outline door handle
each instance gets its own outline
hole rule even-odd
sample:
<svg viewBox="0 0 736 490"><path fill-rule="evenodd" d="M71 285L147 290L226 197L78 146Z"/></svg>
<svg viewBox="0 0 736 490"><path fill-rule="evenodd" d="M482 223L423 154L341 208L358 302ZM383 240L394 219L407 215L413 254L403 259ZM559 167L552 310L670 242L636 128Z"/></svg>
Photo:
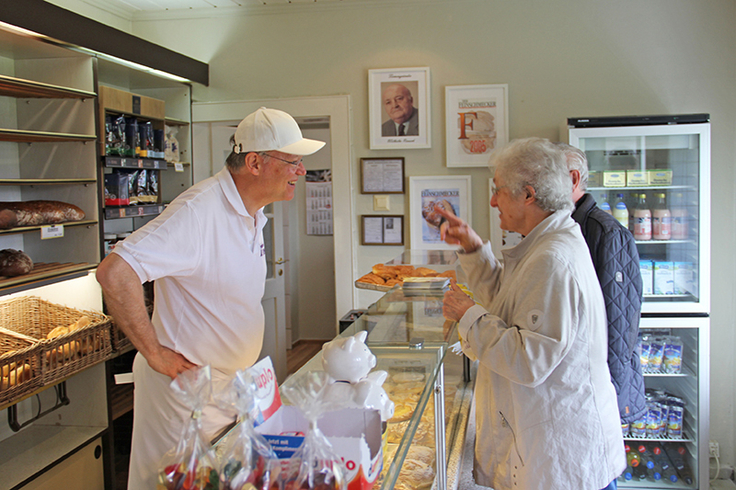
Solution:
<svg viewBox="0 0 736 490"><path fill-rule="evenodd" d="M280 265L286 262L287 261L282 258L280 258L273 263L276 265Z"/></svg>

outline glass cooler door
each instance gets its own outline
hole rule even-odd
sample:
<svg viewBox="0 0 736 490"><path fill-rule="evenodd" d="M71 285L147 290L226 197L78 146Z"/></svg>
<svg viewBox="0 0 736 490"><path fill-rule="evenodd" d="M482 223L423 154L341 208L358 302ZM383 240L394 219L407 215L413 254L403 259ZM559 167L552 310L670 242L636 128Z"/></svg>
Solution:
<svg viewBox="0 0 736 490"><path fill-rule="evenodd" d="M637 244L644 287L643 313L709 313L710 255L710 123L626 126L618 127L574 127L577 121L588 121L581 119L569 119L569 142L586 153L590 170L588 190L601 208L608 206L617 218L633 232Z"/></svg>

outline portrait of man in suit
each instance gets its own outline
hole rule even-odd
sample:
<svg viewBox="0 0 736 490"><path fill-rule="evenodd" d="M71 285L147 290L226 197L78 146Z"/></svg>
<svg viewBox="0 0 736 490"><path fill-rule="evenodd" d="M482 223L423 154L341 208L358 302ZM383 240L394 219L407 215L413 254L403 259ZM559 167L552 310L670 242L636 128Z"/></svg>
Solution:
<svg viewBox="0 0 736 490"><path fill-rule="evenodd" d="M410 90L405 84L397 83L384 83L382 86L382 95L381 102L386 113L389 119L382 124L382 137L401 136L419 136L419 120L418 111L413 104L413 98Z"/></svg>

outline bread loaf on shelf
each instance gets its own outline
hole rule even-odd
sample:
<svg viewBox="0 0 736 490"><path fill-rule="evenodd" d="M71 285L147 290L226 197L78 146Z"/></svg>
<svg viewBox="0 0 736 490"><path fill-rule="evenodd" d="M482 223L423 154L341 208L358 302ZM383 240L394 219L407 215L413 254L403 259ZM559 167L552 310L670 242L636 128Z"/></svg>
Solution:
<svg viewBox="0 0 736 490"><path fill-rule="evenodd" d="M33 226L51 224L58 224L66 222L79 221L85 219L85 213L78 207L72 204L59 201L38 200L36 201L4 202L0 202L0 229L6 229L23 226Z"/></svg>
<svg viewBox="0 0 736 490"><path fill-rule="evenodd" d="M13 277L29 273L33 268L33 262L31 258L22 251L13 249L4 249L0 251L0 276Z"/></svg>

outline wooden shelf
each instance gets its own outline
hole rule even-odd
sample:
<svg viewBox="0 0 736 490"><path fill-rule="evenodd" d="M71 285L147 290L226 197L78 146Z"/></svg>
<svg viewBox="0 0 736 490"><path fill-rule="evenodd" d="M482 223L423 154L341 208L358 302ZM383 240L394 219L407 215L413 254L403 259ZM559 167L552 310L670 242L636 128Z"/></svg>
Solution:
<svg viewBox="0 0 736 490"><path fill-rule="evenodd" d="M64 142L87 142L96 141L96 135L78 134L61 133L38 131L7 129L0 129L0 141L34 143L38 143L49 142L53 143Z"/></svg>
<svg viewBox="0 0 736 490"><path fill-rule="evenodd" d="M16 227L8 229L4 229L0 230L0 235L26 233L35 231L40 230L44 227L49 226L63 225L66 228L82 226L88 226L97 224L97 220L84 220L80 221L68 222L63 223L51 224L38 225L32 226Z"/></svg>
<svg viewBox="0 0 736 490"><path fill-rule="evenodd" d="M0 179L0 185L7 186L23 186L46 185L71 185L80 184L85 185L92 184L96 184L97 180L94 178L70 179L22 179Z"/></svg>
<svg viewBox="0 0 736 490"><path fill-rule="evenodd" d="M133 408L134 404L134 385L131 383L128 384L114 385L109 388L109 401L112 419L114 420L134 409Z"/></svg>
<svg viewBox="0 0 736 490"><path fill-rule="evenodd" d="M97 264L82 263L35 263L33 269L30 273L14 277L0 276L0 290L22 284L29 283L89 270L97 267Z"/></svg>
<svg viewBox="0 0 736 490"><path fill-rule="evenodd" d="M96 93L71 88L22 79L0 75L0 95L21 98L59 98L88 99L96 97Z"/></svg>
<svg viewBox="0 0 736 490"><path fill-rule="evenodd" d="M165 119L165 123L170 126L187 126L191 124L189 123L191 122L175 118L167 117Z"/></svg>

